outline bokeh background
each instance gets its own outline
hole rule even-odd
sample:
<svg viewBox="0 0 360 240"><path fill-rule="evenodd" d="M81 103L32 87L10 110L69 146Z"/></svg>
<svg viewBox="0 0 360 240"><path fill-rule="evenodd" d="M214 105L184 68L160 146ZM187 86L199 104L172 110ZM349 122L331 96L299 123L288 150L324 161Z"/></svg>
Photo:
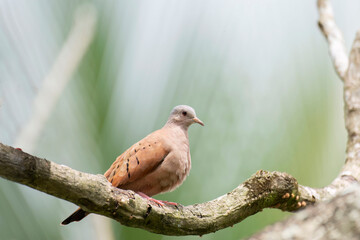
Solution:
<svg viewBox="0 0 360 240"><path fill-rule="evenodd" d="M206 127L192 126L189 132L192 158L192 171L184 184L175 191L157 197L187 205L211 200L229 191L260 169L285 171L296 177L301 184L318 187L328 184L337 174L343 162L346 138L343 116L342 86L333 69L327 50L327 45L317 26L318 15L315 0L280 1L238 0L217 1L213 0L93 1L0 0L0 141L58 163L67 165L78 170L95 174L104 173L117 156L130 145L164 124L172 108L179 104L188 104L196 109L198 117L205 122ZM83 221L64 227L58 224L77 208L73 204L0 178L0 239L175 239L128 227L94 214ZM289 215L278 210L265 210L230 228L206 235L202 239L241 239ZM360 2L355 0L333 2L336 20L344 35L348 49L360 24ZM199 239L198 235L175 238L178 239Z"/></svg>

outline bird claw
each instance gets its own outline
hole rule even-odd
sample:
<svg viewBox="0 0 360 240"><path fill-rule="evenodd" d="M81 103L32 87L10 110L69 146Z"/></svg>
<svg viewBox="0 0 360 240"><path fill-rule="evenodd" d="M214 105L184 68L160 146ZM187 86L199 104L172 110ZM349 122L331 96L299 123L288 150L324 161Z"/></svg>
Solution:
<svg viewBox="0 0 360 240"><path fill-rule="evenodd" d="M177 206L177 203L173 202L171 202L159 200L152 198L141 192L138 192L138 194L142 197L159 205L160 206L169 205Z"/></svg>
<svg viewBox="0 0 360 240"><path fill-rule="evenodd" d="M172 202L160 200L162 203L169 205L177 206L178 204L174 202Z"/></svg>
<svg viewBox="0 0 360 240"><path fill-rule="evenodd" d="M149 197L149 199L148 200L153 202L157 204L162 207L164 206L164 203L160 200L159 200Z"/></svg>

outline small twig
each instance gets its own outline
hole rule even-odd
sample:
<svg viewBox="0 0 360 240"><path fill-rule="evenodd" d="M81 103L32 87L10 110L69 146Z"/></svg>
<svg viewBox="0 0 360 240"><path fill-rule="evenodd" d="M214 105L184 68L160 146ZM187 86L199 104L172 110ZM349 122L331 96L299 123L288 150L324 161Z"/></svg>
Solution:
<svg viewBox="0 0 360 240"><path fill-rule="evenodd" d="M332 7L328 0L318 0L317 2L319 14L320 15L318 23L320 29L328 42L329 48L329 53L337 73L342 80L344 80L345 75L347 71L349 62L347 53L343 37L341 32L337 26L334 20L333 11Z"/></svg>

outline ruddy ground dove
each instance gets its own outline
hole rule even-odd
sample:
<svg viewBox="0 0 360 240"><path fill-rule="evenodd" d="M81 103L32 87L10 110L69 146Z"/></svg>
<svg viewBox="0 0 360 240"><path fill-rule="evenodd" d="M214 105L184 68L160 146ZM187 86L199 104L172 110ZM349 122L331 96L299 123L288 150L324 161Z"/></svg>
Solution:
<svg viewBox="0 0 360 240"><path fill-rule="evenodd" d="M132 190L142 196L160 205L169 204L177 204L169 202L152 199L150 196L174 190L183 182L189 173L191 166L191 161L188 136L188 127L195 122L204 125L202 121L196 117L194 109L189 106L183 105L178 105L171 112L167 122L162 128L150 134L143 139L136 143L119 156L104 175L111 182L113 186L127 190ZM75 221L79 221L90 214L80 208L61 223L65 225Z"/></svg>

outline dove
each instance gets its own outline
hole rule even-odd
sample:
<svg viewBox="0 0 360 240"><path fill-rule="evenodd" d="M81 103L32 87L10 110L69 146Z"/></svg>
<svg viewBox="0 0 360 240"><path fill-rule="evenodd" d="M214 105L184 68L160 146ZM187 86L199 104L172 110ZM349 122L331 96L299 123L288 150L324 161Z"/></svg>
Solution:
<svg viewBox="0 0 360 240"><path fill-rule="evenodd" d="M188 135L188 127L194 123L198 123L204 127L204 123L196 116L195 110L191 107L186 105L180 105L173 108L165 125L160 129L152 133L133 145L119 156L105 173L104 175L113 186L126 190L132 190L141 196L162 206L165 204L176 205L175 203L153 199L152 196L162 193L171 191L180 186L188 175L191 167L191 160ZM89 213L80 208L62 222L62 225L66 225L74 221L79 221L86 217Z"/></svg>

